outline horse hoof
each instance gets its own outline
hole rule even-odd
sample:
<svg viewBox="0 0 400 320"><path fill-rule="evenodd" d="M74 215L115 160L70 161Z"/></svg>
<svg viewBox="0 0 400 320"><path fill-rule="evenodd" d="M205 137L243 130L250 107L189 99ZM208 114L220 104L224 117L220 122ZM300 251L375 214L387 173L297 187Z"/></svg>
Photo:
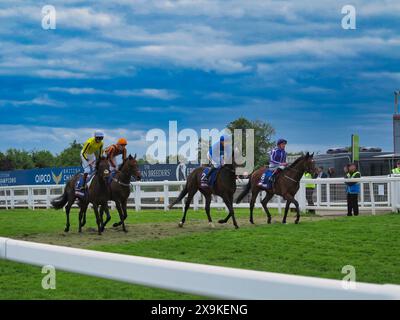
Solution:
<svg viewBox="0 0 400 320"><path fill-rule="evenodd" d="M235 225L235 229L239 229L239 226L237 225Z"/></svg>
<svg viewBox="0 0 400 320"><path fill-rule="evenodd" d="M282 224L286 225L287 224L286 221L283 221Z"/></svg>
<svg viewBox="0 0 400 320"><path fill-rule="evenodd" d="M254 224L254 221L250 220L250 223L253 224Z"/></svg>
<svg viewBox="0 0 400 320"><path fill-rule="evenodd" d="M180 222L179 222L178 226L182 228L184 224L182 221Z"/></svg>
<svg viewBox="0 0 400 320"><path fill-rule="evenodd" d="M119 224L118 223L114 223L113 226L114 228L119 226Z"/></svg>
<svg viewBox="0 0 400 320"><path fill-rule="evenodd" d="M267 222L269 224L271 224L271 219L268 219Z"/></svg>
<svg viewBox="0 0 400 320"><path fill-rule="evenodd" d="M299 224L299 220L298 222L296 219L295 224Z"/></svg>
<svg viewBox="0 0 400 320"><path fill-rule="evenodd" d="M226 221L222 219L217 222L221 224L222 224L226 223Z"/></svg>
<svg viewBox="0 0 400 320"><path fill-rule="evenodd" d="M209 225L211 228L215 228L215 227L214 223L210 222Z"/></svg>
<svg viewBox="0 0 400 320"><path fill-rule="evenodd" d="M69 228L66 228L65 227L64 232L68 233L69 232Z"/></svg>

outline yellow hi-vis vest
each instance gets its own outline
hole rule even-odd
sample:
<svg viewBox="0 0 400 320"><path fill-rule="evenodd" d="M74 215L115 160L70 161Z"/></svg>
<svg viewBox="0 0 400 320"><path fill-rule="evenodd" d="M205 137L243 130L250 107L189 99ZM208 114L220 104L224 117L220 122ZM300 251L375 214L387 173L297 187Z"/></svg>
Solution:
<svg viewBox="0 0 400 320"><path fill-rule="evenodd" d="M306 173L306 171L303 175L303 178L307 179L311 179L313 178L311 174L312 173ZM310 188L315 189L315 184L311 183L307 183L309 184L305 184L306 189L307 188Z"/></svg>
<svg viewBox="0 0 400 320"><path fill-rule="evenodd" d="M400 174L400 168L396 167L397 168L392 169L392 174Z"/></svg>

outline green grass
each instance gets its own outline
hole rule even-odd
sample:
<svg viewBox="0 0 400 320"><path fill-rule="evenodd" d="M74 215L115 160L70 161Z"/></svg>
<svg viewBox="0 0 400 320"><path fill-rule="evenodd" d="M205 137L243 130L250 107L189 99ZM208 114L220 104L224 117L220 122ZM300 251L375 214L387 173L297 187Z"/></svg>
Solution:
<svg viewBox="0 0 400 320"><path fill-rule="evenodd" d="M256 225L252 226L247 221L247 210L238 210L240 229L235 231L230 224L209 228L203 211L189 213L187 224L184 228L178 228L176 224L181 216L180 210L165 213L158 211L129 212L129 233L109 229L102 236L98 236L89 228L79 235L76 230L66 235L62 232L65 221L64 213L51 210L42 211L13 210L8 212L0 211L0 235L9 237L74 246L119 253L224 266L337 279L343 278L342 267L346 265L353 265L356 269L357 281L376 283L389 283L400 284L400 239L398 231L400 227L400 214L390 214L374 216L342 217L332 219L312 217L304 217L299 225L275 223L281 220L274 214L274 223L270 225L265 224L265 216L259 209L256 214ZM42 274L40 268L0 260L0 299L7 299L188 299L196 297L162 290L130 285L112 281L63 272L57 272L57 290L42 290L41 285ZM214 221L225 215L224 211L212 210ZM95 225L91 213L88 224L92 229ZM76 211L71 217L71 223L76 219ZM116 213L112 214L116 221Z"/></svg>

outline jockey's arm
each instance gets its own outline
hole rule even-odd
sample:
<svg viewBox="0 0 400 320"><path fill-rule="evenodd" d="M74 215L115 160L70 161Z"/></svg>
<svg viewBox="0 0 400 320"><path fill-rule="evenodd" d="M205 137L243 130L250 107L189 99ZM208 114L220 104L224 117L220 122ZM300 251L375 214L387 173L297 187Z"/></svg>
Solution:
<svg viewBox="0 0 400 320"><path fill-rule="evenodd" d="M81 151L81 154L83 158L87 161L88 161L87 155L87 151L90 145L90 141L88 141L90 140L86 141Z"/></svg>

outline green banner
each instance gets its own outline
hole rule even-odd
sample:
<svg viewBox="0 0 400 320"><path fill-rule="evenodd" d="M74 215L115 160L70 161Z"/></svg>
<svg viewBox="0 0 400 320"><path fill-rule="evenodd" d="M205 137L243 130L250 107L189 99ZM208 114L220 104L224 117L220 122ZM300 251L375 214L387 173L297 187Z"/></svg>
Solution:
<svg viewBox="0 0 400 320"><path fill-rule="evenodd" d="M359 136L353 134L352 137L352 145L351 143L352 149L352 161L354 162L359 161L359 149L360 151L359 144Z"/></svg>

